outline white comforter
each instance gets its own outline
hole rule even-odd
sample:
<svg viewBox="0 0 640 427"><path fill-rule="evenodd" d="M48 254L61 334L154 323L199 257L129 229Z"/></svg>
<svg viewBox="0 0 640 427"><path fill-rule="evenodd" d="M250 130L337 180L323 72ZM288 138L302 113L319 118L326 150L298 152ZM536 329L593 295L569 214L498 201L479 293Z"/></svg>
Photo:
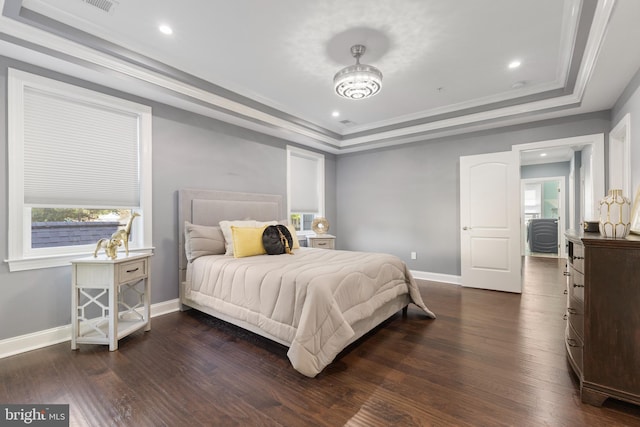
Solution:
<svg viewBox="0 0 640 427"><path fill-rule="evenodd" d="M290 344L288 356L294 368L303 374L312 377L318 374L350 341L355 334L350 325L369 316L387 302L402 294L409 293L411 300L431 318L436 317L424 304L416 284L405 264L397 257L385 254L300 248L292 255L265 255L236 259L229 256L206 256L198 258L189 266L185 296L190 300L251 324Z"/></svg>

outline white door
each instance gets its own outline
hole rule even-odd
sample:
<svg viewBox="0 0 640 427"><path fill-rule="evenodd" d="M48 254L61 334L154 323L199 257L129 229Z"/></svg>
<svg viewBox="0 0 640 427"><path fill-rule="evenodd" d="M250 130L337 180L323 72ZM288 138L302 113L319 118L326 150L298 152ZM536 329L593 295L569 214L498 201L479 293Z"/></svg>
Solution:
<svg viewBox="0 0 640 427"><path fill-rule="evenodd" d="M503 152L460 157L460 175L461 279L462 286L502 291L521 293L520 218L520 186L519 157L517 152Z"/></svg>

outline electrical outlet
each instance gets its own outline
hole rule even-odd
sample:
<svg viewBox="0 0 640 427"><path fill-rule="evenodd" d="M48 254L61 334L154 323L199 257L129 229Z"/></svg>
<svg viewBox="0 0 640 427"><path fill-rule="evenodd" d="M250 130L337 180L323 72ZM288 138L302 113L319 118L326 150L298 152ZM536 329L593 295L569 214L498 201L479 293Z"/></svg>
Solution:
<svg viewBox="0 0 640 427"><path fill-rule="evenodd" d="M415 252L411 252L411 258L412 260L416 260L417 258L417 253Z"/></svg>

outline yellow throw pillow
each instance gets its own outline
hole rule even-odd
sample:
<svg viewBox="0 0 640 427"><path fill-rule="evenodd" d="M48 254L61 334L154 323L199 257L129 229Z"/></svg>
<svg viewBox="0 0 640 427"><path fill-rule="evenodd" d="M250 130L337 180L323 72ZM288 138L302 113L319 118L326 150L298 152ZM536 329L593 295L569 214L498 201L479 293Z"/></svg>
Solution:
<svg viewBox="0 0 640 427"><path fill-rule="evenodd" d="M233 246L233 254L235 258L247 257L252 256L266 254L262 241L262 235L266 226L255 228L257 227L245 227L231 226Z"/></svg>
<svg viewBox="0 0 640 427"><path fill-rule="evenodd" d="M297 237L296 230L294 225L288 225L287 227L292 237L293 241L293 247L290 249L299 249L300 247L299 241Z"/></svg>

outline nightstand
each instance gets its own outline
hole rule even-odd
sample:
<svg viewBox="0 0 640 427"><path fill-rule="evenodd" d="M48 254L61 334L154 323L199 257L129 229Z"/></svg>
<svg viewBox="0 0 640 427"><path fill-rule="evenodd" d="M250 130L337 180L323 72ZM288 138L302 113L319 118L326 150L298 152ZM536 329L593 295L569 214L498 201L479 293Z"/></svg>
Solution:
<svg viewBox="0 0 640 427"><path fill-rule="evenodd" d="M336 237L332 235L326 234L320 234L322 235L307 236L307 246L314 248L331 249L331 250L335 249L335 241Z"/></svg>
<svg viewBox="0 0 640 427"><path fill-rule="evenodd" d="M78 349L78 344L108 344L110 352L118 349L118 340L142 328L146 331L150 331L150 258L152 254L148 253L124 255L119 253L114 261L103 254L95 258L93 256L72 260L72 331L71 346L72 350Z"/></svg>

